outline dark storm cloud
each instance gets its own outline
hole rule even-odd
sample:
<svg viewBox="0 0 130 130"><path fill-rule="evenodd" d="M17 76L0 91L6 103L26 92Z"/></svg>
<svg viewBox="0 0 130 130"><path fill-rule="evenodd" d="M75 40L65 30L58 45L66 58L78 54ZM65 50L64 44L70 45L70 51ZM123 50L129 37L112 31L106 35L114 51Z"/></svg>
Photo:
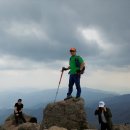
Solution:
<svg viewBox="0 0 130 130"><path fill-rule="evenodd" d="M12 55L16 56L20 58L26 58L30 60L39 61L47 61L49 62L57 60L67 60L69 55L68 51L70 47L74 47L78 48L78 52L85 57L89 57L90 61L95 57L101 60L94 61L94 63L100 66L105 64L116 65L122 66L130 64L129 54L130 55L129 49L130 47L129 40L130 42L130 21L129 17L130 7L130 0L121 1L123 0L114 0L107 1L101 0L95 1L97 0L74 0L70 1L62 0L64 1L57 0L53 1L37 0L14 0L10 1L6 0L4 1L0 1L0 55ZM95 42L91 44L82 39L81 35L77 33L77 27L85 27L83 28L92 27L99 28L102 32L103 38L113 45L113 52L106 52L108 55L104 55L105 53ZM47 39L40 39L34 36L36 35L22 36L16 36L8 32L11 27L12 27L12 23L21 25L19 26L34 24L38 25L39 29L46 33ZM19 31L19 28L16 30Z"/></svg>

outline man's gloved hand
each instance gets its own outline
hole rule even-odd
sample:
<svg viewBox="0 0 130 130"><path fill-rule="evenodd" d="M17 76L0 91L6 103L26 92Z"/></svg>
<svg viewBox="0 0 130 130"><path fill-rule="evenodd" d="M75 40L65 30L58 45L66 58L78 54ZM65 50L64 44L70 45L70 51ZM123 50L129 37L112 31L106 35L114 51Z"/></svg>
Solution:
<svg viewBox="0 0 130 130"><path fill-rule="evenodd" d="M76 70L77 74L81 74L81 70L77 70L77 72Z"/></svg>
<svg viewBox="0 0 130 130"><path fill-rule="evenodd" d="M67 70L67 68L63 67L62 68L62 72Z"/></svg>
<svg viewBox="0 0 130 130"><path fill-rule="evenodd" d="M19 116L18 112L14 113L17 115L15 116Z"/></svg>

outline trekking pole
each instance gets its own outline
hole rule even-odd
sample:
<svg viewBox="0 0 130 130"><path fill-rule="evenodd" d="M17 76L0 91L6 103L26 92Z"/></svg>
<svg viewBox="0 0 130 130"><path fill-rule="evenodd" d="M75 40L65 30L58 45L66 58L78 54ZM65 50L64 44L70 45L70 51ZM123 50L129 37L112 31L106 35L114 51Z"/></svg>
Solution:
<svg viewBox="0 0 130 130"><path fill-rule="evenodd" d="M60 77L60 79L56 93L55 100L54 98L54 102L55 104L56 100L58 94L59 88L63 74L63 70Z"/></svg>

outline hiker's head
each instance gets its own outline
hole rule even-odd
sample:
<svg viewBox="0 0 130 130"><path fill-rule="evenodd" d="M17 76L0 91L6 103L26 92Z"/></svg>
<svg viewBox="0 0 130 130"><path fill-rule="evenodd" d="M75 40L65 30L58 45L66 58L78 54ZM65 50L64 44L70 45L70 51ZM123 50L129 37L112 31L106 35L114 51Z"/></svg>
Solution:
<svg viewBox="0 0 130 130"><path fill-rule="evenodd" d="M75 55L76 55L76 48L70 48L70 52L72 56Z"/></svg>
<svg viewBox="0 0 130 130"><path fill-rule="evenodd" d="M21 104L22 103L22 99L18 99L18 103Z"/></svg>
<svg viewBox="0 0 130 130"><path fill-rule="evenodd" d="M99 103L99 108L101 109L105 107L105 102L101 101Z"/></svg>

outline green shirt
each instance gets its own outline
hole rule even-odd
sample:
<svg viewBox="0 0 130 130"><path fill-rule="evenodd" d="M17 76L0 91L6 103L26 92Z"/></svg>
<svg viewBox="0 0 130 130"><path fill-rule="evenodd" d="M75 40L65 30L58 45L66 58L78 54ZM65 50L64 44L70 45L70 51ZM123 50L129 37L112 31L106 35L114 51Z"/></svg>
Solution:
<svg viewBox="0 0 130 130"><path fill-rule="evenodd" d="M84 62L82 58L80 56L74 55L76 56L72 56L71 55L69 64L70 66L70 74L76 74L78 69L79 71L80 69L80 67L77 67L76 64L75 59L77 59L77 57L80 64Z"/></svg>

